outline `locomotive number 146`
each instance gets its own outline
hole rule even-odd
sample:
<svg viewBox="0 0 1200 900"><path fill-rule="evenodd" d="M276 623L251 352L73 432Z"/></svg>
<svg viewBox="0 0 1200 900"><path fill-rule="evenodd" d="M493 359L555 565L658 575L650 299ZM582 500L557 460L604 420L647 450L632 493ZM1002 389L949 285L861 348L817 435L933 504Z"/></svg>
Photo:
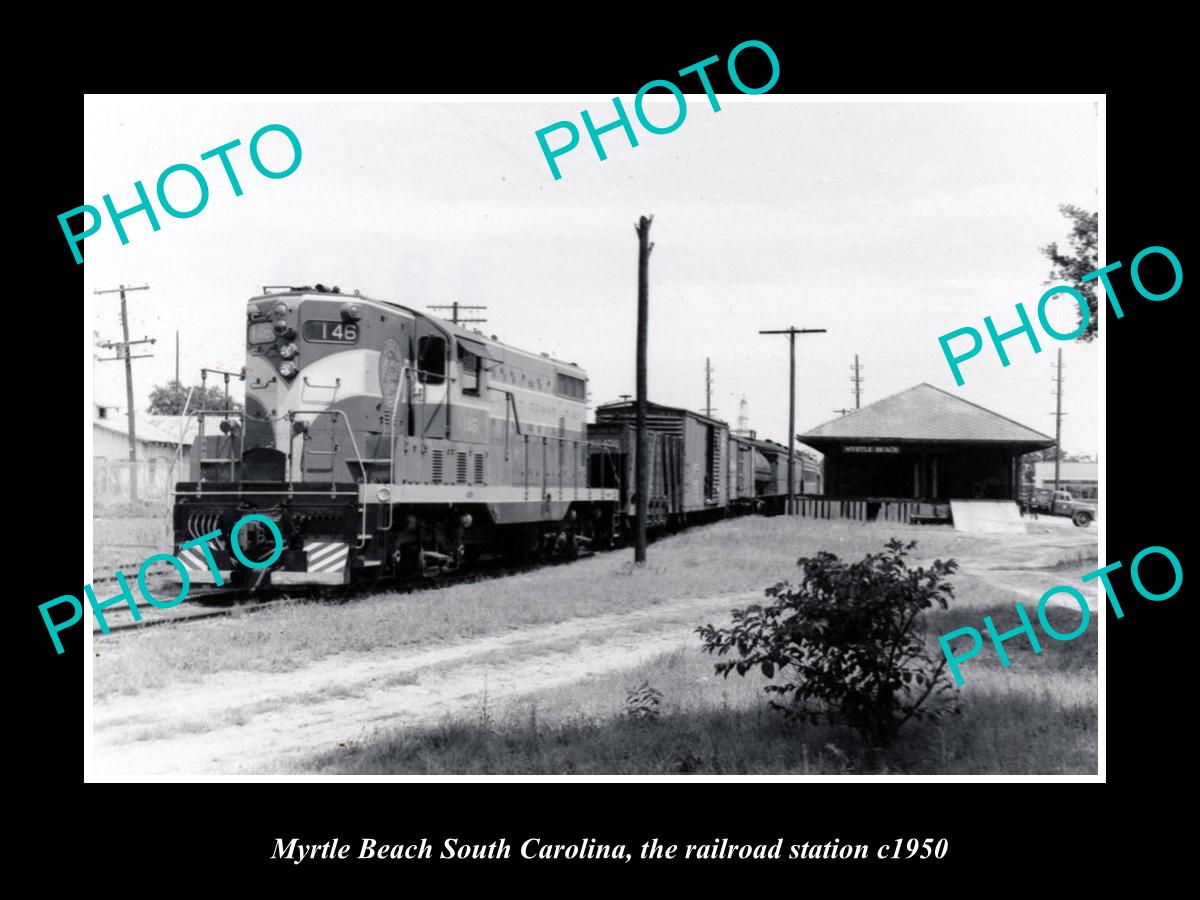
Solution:
<svg viewBox="0 0 1200 900"><path fill-rule="evenodd" d="M303 339L310 342L355 343L358 337L358 325L354 323L344 323L340 321L320 320L306 320L303 324Z"/></svg>

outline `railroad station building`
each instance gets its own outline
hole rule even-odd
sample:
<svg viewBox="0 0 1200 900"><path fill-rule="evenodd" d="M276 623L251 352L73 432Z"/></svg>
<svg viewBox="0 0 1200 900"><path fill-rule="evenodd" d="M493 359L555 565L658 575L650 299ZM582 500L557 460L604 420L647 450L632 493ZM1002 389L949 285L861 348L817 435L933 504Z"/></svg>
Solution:
<svg viewBox="0 0 1200 900"><path fill-rule="evenodd" d="M964 500L1011 500L1018 497L1021 473L1018 459L1022 454L1053 446L1053 438L924 382L798 435L799 440L824 453L825 496L836 498L871 498L933 501Z"/></svg>

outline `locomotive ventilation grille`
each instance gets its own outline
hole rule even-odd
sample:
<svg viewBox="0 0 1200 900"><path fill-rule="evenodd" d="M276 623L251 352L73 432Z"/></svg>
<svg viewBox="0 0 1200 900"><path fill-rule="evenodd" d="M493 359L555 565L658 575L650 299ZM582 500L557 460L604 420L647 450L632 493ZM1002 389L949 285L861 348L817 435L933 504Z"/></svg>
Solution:
<svg viewBox="0 0 1200 900"><path fill-rule="evenodd" d="M434 450L432 453L432 479L435 484L441 484L443 479L444 453L442 450Z"/></svg>
<svg viewBox="0 0 1200 900"><path fill-rule="evenodd" d="M468 465L468 454L460 451L457 455L457 465L456 469L457 483L464 484L467 482Z"/></svg>
<svg viewBox="0 0 1200 900"><path fill-rule="evenodd" d="M187 533L191 539L196 539L211 532L220 530L221 514L214 512L194 512L189 514L186 527Z"/></svg>
<svg viewBox="0 0 1200 900"><path fill-rule="evenodd" d="M474 482L477 484L484 484L484 456L481 454L476 454L474 460Z"/></svg>

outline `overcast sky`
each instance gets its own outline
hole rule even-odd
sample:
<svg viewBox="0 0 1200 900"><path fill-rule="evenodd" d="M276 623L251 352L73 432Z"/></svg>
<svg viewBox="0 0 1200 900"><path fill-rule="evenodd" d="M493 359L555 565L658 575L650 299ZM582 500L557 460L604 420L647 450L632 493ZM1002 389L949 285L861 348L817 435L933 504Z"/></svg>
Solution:
<svg viewBox="0 0 1200 900"><path fill-rule="evenodd" d="M635 124L640 144L632 149L619 129L603 136L609 159L599 162L584 132L580 146L558 159L564 178L554 181L533 135L537 129L590 110L597 125L612 120L610 98L524 102L307 102L88 97L85 102L85 202L101 208L107 192L119 210L136 204L133 181L140 179L152 197L159 172L181 161L202 169L211 189L207 207L191 219L173 219L157 207L162 230L154 233L141 213L125 220L131 243L122 247L109 220L85 245L86 365L92 367L92 333L119 340L118 299L91 291L147 282L151 290L130 295L132 337L157 337L156 358L134 361L137 406L144 409L151 386L173 378L175 331L180 332L183 381L198 381L199 366L238 369L243 363L246 301L268 284L326 284L415 307L454 301L487 305L485 330L516 346L577 362L589 372L592 405L634 393L638 215L651 214L649 396L656 402L703 409L705 357L712 357L716 414L736 425L739 399L748 400L749 424L762 436L787 440L787 338L757 335L760 328L828 328L797 340L797 430L803 432L853 405L850 376L856 352L864 367L863 405L925 381L1053 435L1053 351L1063 347L1066 381L1064 449L1097 452L1098 348L1043 339L1037 356L1022 337L1006 343L1013 364L1003 369L990 349L964 365L966 386L956 387L936 338L991 314L1003 331L1018 324L1014 304L1023 302L1034 320L1049 266L1037 248L1070 234L1058 204L1097 208L1097 115L1092 103L809 103L787 98L721 96L717 114L703 95L688 96L688 117L671 135L650 135ZM287 124L302 141L303 162L288 178L269 180L254 171L246 145L259 126ZM94 363L95 395L124 406L123 366ZM243 143L230 155L245 194L235 198L217 160L200 161L200 153L237 138ZM266 164L281 169L290 158L286 140L274 133L261 144ZM197 196L186 175L173 175L168 198L185 210ZM652 122L669 123L675 106L647 104ZM1066 298L1051 319L1069 331L1073 314Z"/></svg>

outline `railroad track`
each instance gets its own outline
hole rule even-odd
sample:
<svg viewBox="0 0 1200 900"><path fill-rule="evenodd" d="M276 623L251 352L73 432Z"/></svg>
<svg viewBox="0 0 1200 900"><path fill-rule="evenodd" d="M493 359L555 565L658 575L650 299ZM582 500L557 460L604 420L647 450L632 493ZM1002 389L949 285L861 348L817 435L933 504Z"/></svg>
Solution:
<svg viewBox="0 0 1200 900"><path fill-rule="evenodd" d="M122 613L120 620L108 615L108 635L102 634L93 618L93 636L98 637L147 628L226 616L236 613L256 612L286 604L333 601L341 602L372 596L380 592L407 593L422 590L436 590L460 584L499 579L551 566L564 565L594 555L598 551L588 551L573 559L557 559L517 566L499 561L488 561L477 567L428 578L413 577L379 578L373 582L335 587L319 586L290 588L284 593L263 593L247 588L222 588L209 591L191 593L181 605L166 611L148 606L150 613L135 621L128 613ZM139 604L139 610L148 609Z"/></svg>

